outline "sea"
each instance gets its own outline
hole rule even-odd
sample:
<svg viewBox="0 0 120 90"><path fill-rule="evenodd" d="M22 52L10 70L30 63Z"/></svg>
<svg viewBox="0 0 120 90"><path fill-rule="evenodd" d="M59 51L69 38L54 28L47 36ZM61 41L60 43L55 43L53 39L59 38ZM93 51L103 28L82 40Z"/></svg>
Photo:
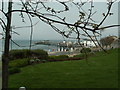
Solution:
<svg viewBox="0 0 120 90"><path fill-rule="evenodd" d="M14 42L15 43L11 42L10 43L10 50L19 49L29 49L30 47L29 48L30 44L30 40L13 40ZM59 47L50 45L43 45L39 44L35 45L35 43L41 41L45 41L43 40L32 40L32 44L30 45L32 45L31 49L40 49L44 50L48 52L57 51ZM2 40L0 40L0 58L2 54L4 49L4 41ZM63 40L49 40L49 42L55 43L59 43L65 41ZM73 42L73 41L72 40L72 42Z"/></svg>

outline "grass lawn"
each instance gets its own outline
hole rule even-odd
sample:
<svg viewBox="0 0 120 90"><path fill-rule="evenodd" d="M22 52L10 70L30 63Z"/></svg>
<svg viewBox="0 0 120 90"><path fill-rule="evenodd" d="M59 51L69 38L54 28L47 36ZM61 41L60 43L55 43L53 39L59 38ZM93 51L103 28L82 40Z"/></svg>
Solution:
<svg viewBox="0 0 120 90"><path fill-rule="evenodd" d="M113 50L108 54L103 53L105 52L101 52L97 54L93 57L89 57L88 59L88 63L87 65L86 60L71 61L55 62L51 62L39 64L29 66L22 68L22 72L15 74L9 76L9 88L19 88L20 86L24 86L28 88L117 88L118 86L118 54L117 50Z"/></svg>
<svg viewBox="0 0 120 90"><path fill-rule="evenodd" d="M2 86L2 62L0 60L0 90Z"/></svg>

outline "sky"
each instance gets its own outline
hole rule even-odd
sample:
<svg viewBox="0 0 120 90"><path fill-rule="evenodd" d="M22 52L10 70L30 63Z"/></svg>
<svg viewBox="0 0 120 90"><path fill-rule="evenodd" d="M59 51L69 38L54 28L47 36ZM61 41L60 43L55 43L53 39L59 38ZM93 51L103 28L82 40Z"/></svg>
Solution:
<svg viewBox="0 0 120 90"><path fill-rule="evenodd" d="M56 40L64 39L64 37L60 35L60 34L55 31L49 26L43 22L39 20L36 18L32 18L33 22L34 23L38 22L38 24L34 26L33 37L34 40L54 40L58 39ZM105 2L95 2L94 5L95 8L93 10L98 12L92 17L96 22L100 22L102 18L103 18L102 13L105 13L107 10L107 6ZM70 10L71 11L60 14L61 17L66 17L66 21L70 23L72 23L76 21L79 17L77 16L79 16L77 8L71 4L69 4ZM30 28L21 28L17 29L13 29L13 31L14 31L20 34L21 35L12 34L12 39L17 40L15 39L20 40L18 39L22 40L25 39L23 40L28 40L30 37ZM103 26L108 25L114 24L118 24L118 3L115 3L112 8L111 12L114 13L112 16L108 17L106 21L103 24ZM12 16L12 26L18 27L23 26L29 26L30 24L30 22L26 14L25 17L25 23L23 23L19 15L20 14L14 13ZM104 30L102 33L102 37L104 37L110 35L114 35L118 36L118 28L109 28L111 29ZM61 9L61 5L60 7L57 3L53 2L50 2L46 5L49 5L55 8L56 9ZM89 7L90 7L88 3L87 5L83 7L84 10L88 12ZM62 30L67 29L66 26L56 25ZM19 5L15 5L17 4L13 5L13 9L19 8ZM3 32L1 28L0 31L1 32ZM1 35L0 37L2 37Z"/></svg>

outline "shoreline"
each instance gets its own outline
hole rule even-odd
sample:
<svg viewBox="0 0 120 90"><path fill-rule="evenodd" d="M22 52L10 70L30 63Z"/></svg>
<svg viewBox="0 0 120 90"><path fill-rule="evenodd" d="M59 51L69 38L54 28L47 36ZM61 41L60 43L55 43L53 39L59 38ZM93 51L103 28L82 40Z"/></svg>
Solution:
<svg viewBox="0 0 120 90"><path fill-rule="evenodd" d="M55 51L53 52L48 52L48 55L52 56L55 55L55 56L60 55L69 55L67 56L71 57L75 55L80 54L80 52L78 51L71 51L73 52L67 51Z"/></svg>

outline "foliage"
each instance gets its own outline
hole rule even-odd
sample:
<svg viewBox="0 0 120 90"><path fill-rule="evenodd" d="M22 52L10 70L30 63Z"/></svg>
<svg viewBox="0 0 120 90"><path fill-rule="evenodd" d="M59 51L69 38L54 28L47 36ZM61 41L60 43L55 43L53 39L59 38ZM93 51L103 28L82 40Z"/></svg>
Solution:
<svg viewBox="0 0 120 90"><path fill-rule="evenodd" d="M16 8L13 9L11 8L15 6L11 0L9 0L8 4L5 4L5 2L2 3L1 6L0 10L3 15L0 18L0 26L3 30L5 33L5 47L3 60L7 61L2 63L5 68L3 68L4 72L5 70L6 72L3 73L3 88L8 88L7 85L7 81L8 81L6 77L7 77L7 68L6 62L8 62L9 58L8 56L9 52L9 42L10 40L13 41L10 34L11 30L12 29L16 29L16 26L14 27L11 26L13 19L12 21L12 16L13 12L17 12L21 14L19 14L20 18L21 16L22 22L25 22L25 15L27 15L29 18L31 25L26 27L31 27L31 31L30 38L32 42L33 30L32 18L33 19L35 17L44 22L53 28L54 30L67 38L75 38L79 40L80 40L81 32L82 30L86 35L87 37L91 38L92 36L87 32L88 30L96 34L97 33L99 33L98 30L101 30L101 26L107 18L109 16L114 14L110 12L113 4L116 0L111 2L111 0L110 1L108 0L107 3L107 12L105 13L103 13L104 18L101 20L97 22L91 17L98 11L95 11L94 13L94 5L93 1L87 2L89 1L83 2L75 3L72 1L73 2L69 5L75 5L76 8L79 13L78 12L79 17L78 19L71 23L68 23L68 21L66 15L64 17L60 17L62 16L58 13L62 13L65 12L70 11L70 8L67 2L62 2L58 0L56 0L59 6L60 4L62 8L61 9L57 8L53 8L55 7L52 5L50 6L45 3L47 2L39 2L28 0L24 2L24 0L19 0L21 1L17 4L21 6L20 7L16 9ZM68 30L71 27L73 27L73 30L69 30L69 33L67 29L66 29L68 33L67 34L65 30L63 33L63 30L59 28L58 24L61 24L62 27L67 26ZM83 8L84 5L87 5L84 3L90 3L90 6L88 10L87 10L89 12L86 12ZM103 28L108 28L117 26L119 25L110 25L112 26L102 27ZM77 38L72 36L72 33L76 33L77 34ZM26 58L28 57L23 57L25 56L21 53L17 54L19 55L23 55L22 58ZM14 33L19 34L15 31L11 33ZM6 11L6 7L8 8L7 13ZM49 18L50 15L53 18ZM41 59L42 59L42 57L38 57ZM21 58L17 58L15 59L19 59ZM6 20L4 19L5 17L6 19ZM29 54L30 56L32 55L30 54ZM53 23L58 23L56 24ZM19 46L18 43L17 45ZM19 57L21 56L16 56ZM25 12L26 14L24 14ZM96 35L95 36L96 38Z"/></svg>
<svg viewBox="0 0 120 90"><path fill-rule="evenodd" d="M102 46L106 46L107 48L107 46L112 44L113 43L115 39L114 36L107 36L109 37L105 37L100 39L100 44L101 42Z"/></svg>
<svg viewBox="0 0 120 90"><path fill-rule="evenodd" d="M21 72L21 69L16 67L11 67L13 68L9 68L9 74L13 74Z"/></svg>
<svg viewBox="0 0 120 90"><path fill-rule="evenodd" d="M83 53L90 53L91 51L91 49L89 48L82 48L80 52Z"/></svg>
<svg viewBox="0 0 120 90"><path fill-rule="evenodd" d="M39 49L31 50L31 51L27 49L21 49L23 50L19 49L21 50L12 50L9 52L10 58L9 56L10 60L12 60L21 59L31 57L36 57L40 59L47 59L48 57L48 53L46 51Z"/></svg>
<svg viewBox="0 0 120 90"><path fill-rule="evenodd" d="M72 56L77 58L80 57L84 57L86 55L83 53L81 53L77 55Z"/></svg>
<svg viewBox="0 0 120 90"><path fill-rule="evenodd" d="M31 51L31 55L35 56L40 59L47 59L48 57L48 53L46 51L38 49L33 50Z"/></svg>
<svg viewBox="0 0 120 90"><path fill-rule="evenodd" d="M118 88L118 51L116 50L111 50L109 54L104 53L102 52L98 52L96 55L96 56L88 58L88 65L85 60L77 61L70 61L58 62L41 64L37 64L33 66L28 66L21 69L22 71L21 73L12 75L9 76L9 88L16 88L22 86L26 86L26 88L65 88Z"/></svg>
<svg viewBox="0 0 120 90"><path fill-rule="evenodd" d="M29 63L28 64L29 60L28 58L23 58L25 59L20 59L14 60L9 62L9 68L19 67L23 67L28 65Z"/></svg>
<svg viewBox="0 0 120 90"><path fill-rule="evenodd" d="M34 59L30 59L29 61L29 65L34 64L40 63L44 63L48 60L46 60Z"/></svg>
<svg viewBox="0 0 120 90"><path fill-rule="evenodd" d="M60 55L56 56L49 56L48 60L64 60L69 58L68 55Z"/></svg>
<svg viewBox="0 0 120 90"><path fill-rule="evenodd" d="M9 56L10 60L20 59L29 57L29 55L30 51L27 49L19 49L21 50L15 49L17 50L12 50L9 52Z"/></svg>

